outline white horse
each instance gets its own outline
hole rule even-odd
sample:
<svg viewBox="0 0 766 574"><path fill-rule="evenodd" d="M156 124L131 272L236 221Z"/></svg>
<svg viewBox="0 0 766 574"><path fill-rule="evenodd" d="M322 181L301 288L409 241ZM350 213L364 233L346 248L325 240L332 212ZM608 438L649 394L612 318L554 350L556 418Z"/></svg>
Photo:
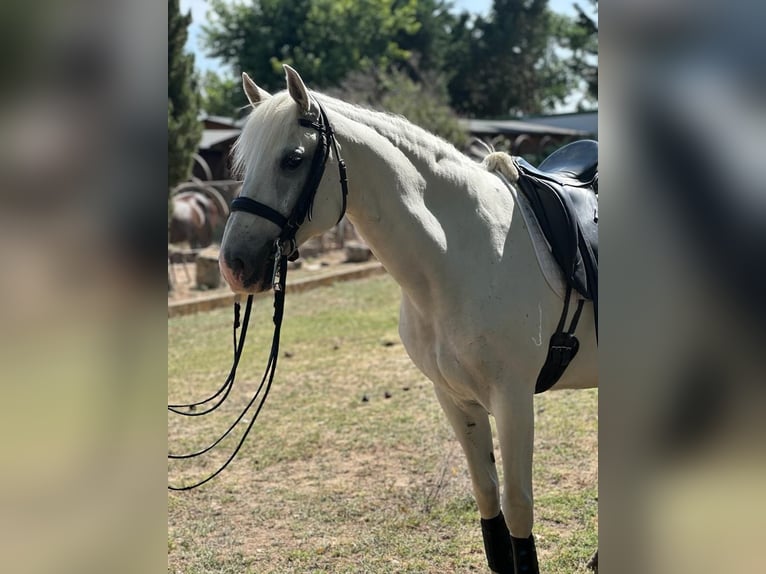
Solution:
<svg viewBox="0 0 766 574"><path fill-rule="evenodd" d="M505 573L539 572L533 536L533 400L536 378L546 357L548 339L555 329L562 310L562 300L543 275L526 224L508 188L485 167L470 160L451 145L399 117L371 111L308 90L297 73L286 65L287 91L271 96L243 74L244 88L253 109L235 149L235 163L244 173L243 195L286 216L292 212L310 176L312 159L319 146L319 132L305 121L318 122L324 109L348 167L347 216L402 290L399 330L402 341L413 362L434 384L435 393L465 453L480 515L488 564L493 571ZM281 231L275 220L236 210L227 221L219 262L225 278L235 292L251 293L272 288L275 242ZM312 215L297 228L296 245L333 227L346 204L333 165L339 160L335 148L317 185ZM589 388L597 385L596 337L591 303L585 305L579 330L580 350L554 388ZM504 490L500 497L489 414L495 417L503 464Z"/></svg>

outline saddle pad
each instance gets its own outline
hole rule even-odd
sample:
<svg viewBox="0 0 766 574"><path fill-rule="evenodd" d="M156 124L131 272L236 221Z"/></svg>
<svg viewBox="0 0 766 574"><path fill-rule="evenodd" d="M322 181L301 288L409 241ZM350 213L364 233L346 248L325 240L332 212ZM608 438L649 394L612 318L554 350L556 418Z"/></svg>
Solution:
<svg viewBox="0 0 766 574"><path fill-rule="evenodd" d="M563 302L566 292L566 283L561 270L552 253L551 247L544 235L539 222L528 200L507 178L503 172L494 168L493 173L500 178L512 194L515 203L520 212L528 230L539 266L544 277L549 286Z"/></svg>

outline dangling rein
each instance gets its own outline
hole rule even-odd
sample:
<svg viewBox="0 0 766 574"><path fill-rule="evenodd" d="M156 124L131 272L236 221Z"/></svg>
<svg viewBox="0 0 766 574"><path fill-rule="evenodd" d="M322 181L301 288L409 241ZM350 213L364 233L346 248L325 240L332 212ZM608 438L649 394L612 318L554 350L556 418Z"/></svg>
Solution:
<svg viewBox="0 0 766 574"><path fill-rule="evenodd" d="M316 121L300 117L299 124L317 130L319 136L318 147L314 155L307 181L289 218L285 217L271 207L247 197L241 196L234 199L231 206L231 211L244 211L271 221L282 229L280 236L275 240L274 267L272 282L274 290L274 332L268 362L260 383L252 398L239 415L219 438L203 449L187 454L168 454L168 459L189 459L201 456L212 450L230 434L256 403L263 389L263 394L246 429L232 453L222 465L206 478L190 485L180 487L168 485L169 490L180 491L189 490L203 485L221 473L235 458L255 423L269 393L275 374L278 359L281 328L284 311L288 259L293 260L297 257L295 237L299 227L307 217L311 221L314 197L321 181L331 145L338 161L342 196L341 212L338 222L345 216L347 200L347 177L345 163L340 156L339 149L332 127L321 104L315 102L319 112ZM226 400L232 388L243 349L253 301L253 295L248 295L239 340L237 340L237 330L240 325L240 303L235 303L233 333L234 354L232 367L223 385L211 396L195 403L168 405L168 411L185 416L200 416L213 412ZM210 404L202 410L196 409Z"/></svg>
<svg viewBox="0 0 766 574"><path fill-rule="evenodd" d="M280 337L284 308L287 267L287 256L281 255L275 263L275 270L278 275L278 282L274 284L274 313L273 317L274 331L269 357L265 371L260 383L252 398L240 414L219 438L203 449L183 455L168 453L168 459L189 459L201 456L210 451L226 438L243 419L257 401L263 389L263 394L246 429L232 453L220 467L206 478L190 485L180 487L168 485L168 489L176 491L190 490L206 483L222 472L235 458L250 432L268 396L275 374L279 353ZM168 405L168 411L185 416L201 416L213 412L226 400L233 386L238 365L243 351L254 296L249 294L246 303L242 326L238 342L236 332L240 325L240 303L236 301L234 307L235 315L233 329L234 355L231 370L223 385L211 396L196 403ZM198 411L197 408L209 403L213 405Z"/></svg>

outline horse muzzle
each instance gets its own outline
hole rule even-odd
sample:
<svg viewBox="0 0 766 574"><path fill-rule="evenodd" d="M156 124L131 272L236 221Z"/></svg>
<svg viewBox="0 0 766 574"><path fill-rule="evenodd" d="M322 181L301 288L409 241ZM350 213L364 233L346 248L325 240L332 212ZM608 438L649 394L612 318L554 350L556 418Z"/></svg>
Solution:
<svg viewBox="0 0 766 574"><path fill-rule="evenodd" d="M219 266L223 277L233 292L251 294L269 290L272 286L275 253L268 243L265 247L255 252L249 249L225 246L221 249L219 257Z"/></svg>

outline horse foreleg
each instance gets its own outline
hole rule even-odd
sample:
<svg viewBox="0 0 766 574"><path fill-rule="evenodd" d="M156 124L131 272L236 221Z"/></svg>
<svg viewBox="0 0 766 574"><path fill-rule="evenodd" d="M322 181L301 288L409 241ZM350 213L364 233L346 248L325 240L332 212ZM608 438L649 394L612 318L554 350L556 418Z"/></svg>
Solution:
<svg viewBox="0 0 766 574"><path fill-rule="evenodd" d="M533 498L532 475L534 429L533 390L516 389L494 402L492 408L495 415L502 457L504 476L503 508L511 535L515 570L515 574L540 574L532 530L533 524Z"/></svg>
<svg viewBox="0 0 766 574"><path fill-rule="evenodd" d="M514 574L511 540L500 506L498 482L489 417L485 409L477 404L458 404L447 394L436 386L436 394L444 412L453 429L466 457L479 512L486 557L491 570L500 574Z"/></svg>

